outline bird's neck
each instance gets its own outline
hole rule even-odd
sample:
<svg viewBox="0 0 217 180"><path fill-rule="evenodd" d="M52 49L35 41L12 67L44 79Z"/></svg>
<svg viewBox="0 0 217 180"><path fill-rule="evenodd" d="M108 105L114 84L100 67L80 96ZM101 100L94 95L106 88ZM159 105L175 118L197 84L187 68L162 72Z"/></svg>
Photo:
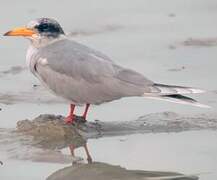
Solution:
<svg viewBox="0 0 217 180"><path fill-rule="evenodd" d="M31 45L36 48L40 48L46 46L55 42L63 39L66 38L65 35L60 35L60 36L53 38L55 37L48 37L40 36L36 36L29 38L31 42Z"/></svg>

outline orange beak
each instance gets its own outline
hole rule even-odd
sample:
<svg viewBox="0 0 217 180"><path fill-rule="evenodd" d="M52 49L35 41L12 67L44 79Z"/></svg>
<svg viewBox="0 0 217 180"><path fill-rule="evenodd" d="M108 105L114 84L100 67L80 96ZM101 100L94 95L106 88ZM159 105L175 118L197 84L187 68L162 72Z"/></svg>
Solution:
<svg viewBox="0 0 217 180"><path fill-rule="evenodd" d="M28 37L33 35L36 34L33 30L30 29L25 27L20 27L22 28L16 28L12 30L7 32L7 33L4 34L4 36L21 36Z"/></svg>

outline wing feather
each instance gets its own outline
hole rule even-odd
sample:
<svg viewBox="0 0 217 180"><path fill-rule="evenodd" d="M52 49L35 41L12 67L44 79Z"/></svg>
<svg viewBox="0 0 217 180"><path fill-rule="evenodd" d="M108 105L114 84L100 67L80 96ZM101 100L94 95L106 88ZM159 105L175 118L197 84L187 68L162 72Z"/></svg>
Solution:
<svg viewBox="0 0 217 180"><path fill-rule="evenodd" d="M115 64L111 59L99 52L91 49L85 46L70 40L62 40L57 43L49 45L49 46L42 48L39 54L44 58L46 58L48 62L50 68L57 72L61 73L79 80L82 79L88 82L97 83L101 83L102 79L107 78L111 78L131 84L145 88L148 86L153 85L153 82L147 79L142 75L132 70L124 68Z"/></svg>

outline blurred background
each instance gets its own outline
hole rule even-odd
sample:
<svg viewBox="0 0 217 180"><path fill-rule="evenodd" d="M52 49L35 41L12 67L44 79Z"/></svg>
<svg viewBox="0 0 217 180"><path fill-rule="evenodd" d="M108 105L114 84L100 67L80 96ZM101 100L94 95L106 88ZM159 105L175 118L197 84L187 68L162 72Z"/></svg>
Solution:
<svg viewBox="0 0 217 180"><path fill-rule="evenodd" d="M156 0L94 0L89 1L85 0L39 0L35 1L25 0L13 1L1 0L0 15L0 33L2 34L15 27L24 26L32 19L43 17L47 17L56 19L71 38L79 42L101 51L107 55L116 62L121 65L136 70L155 82L175 85L179 85L196 87L208 90L209 92L202 94L192 95L191 97L195 98L202 103L210 106L213 108L206 109L140 98L127 98L123 99L99 106L92 107L88 118L91 121L97 119L105 121L119 121L134 120L141 116L146 114L167 111L190 115L199 114L208 114L212 115L217 113L217 84L216 79L217 73L216 69L217 65L217 26L216 22L217 14L217 1L211 0L166 0L162 1ZM32 118L40 114L47 113L67 115L67 111L68 105L58 101L51 101L54 97L45 92L43 88L35 88L39 83L35 77L25 69L25 58L26 52L29 42L22 38L8 38L1 36L0 42L0 83L1 127L16 127L16 121L21 119ZM43 102L43 96L47 100Z"/></svg>

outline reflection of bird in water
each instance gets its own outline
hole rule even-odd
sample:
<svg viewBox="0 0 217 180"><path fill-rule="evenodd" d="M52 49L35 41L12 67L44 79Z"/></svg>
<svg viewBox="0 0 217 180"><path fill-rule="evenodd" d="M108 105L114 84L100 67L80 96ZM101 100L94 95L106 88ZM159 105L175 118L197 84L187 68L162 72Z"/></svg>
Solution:
<svg viewBox="0 0 217 180"><path fill-rule="evenodd" d="M180 94L201 93L205 91L188 87L164 85L155 83L149 80L139 73L130 69L125 68L118 65L109 58L103 54L90 48L71 40L65 36L65 34L58 22L52 19L45 18L41 18L30 22L25 28L18 28L8 32L4 35L9 36L23 36L27 38L32 42L27 52L27 64L33 74L44 84L57 95L62 97L71 103L70 108L70 112L66 119L65 119L67 123L72 123L75 119L76 116L74 115L75 105L82 105L86 104L85 110L82 116L85 121L90 104L100 104L122 98L124 97L137 96L169 101L184 104L189 104L197 106L205 106L198 103L194 100Z"/></svg>
<svg viewBox="0 0 217 180"><path fill-rule="evenodd" d="M87 143L87 131L84 129L88 127L84 124L79 122L74 125L76 126L70 126L66 125L63 121L64 118L62 116L48 115L41 115L32 120L33 121L27 120L19 121L17 124L17 132L24 135L24 137L27 136L27 140L25 142L26 145L35 147L41 149L40 153L36 153L36 157L41 156L38 158L42 159L56 161L58 161L59 158L62 162L65 157L67 162L71 162L72 159L74 163L75 162L80 160L75 156L74 149L81 147L84 147L85 151L87 155L87 160L89 163L93 161L88 150ZM66 155L62 154L61 149L66 148L70 147L71 155ZM73 158L70 158L72 154Z"/></svg>
<svg viewBox="0 0 217 180"><path fill-rule="evenodd" d="M71 154L73 158L73 163L75 163L80 160L82 159L76 157L74 151L74 150L79 147L75 147L77 146L74 144L70 144L72 145L69 145L69 147ZM92 163L92 159L87 146L87 144L86 142L83 146L87 157L87 161L89 164Z"/></svg>

